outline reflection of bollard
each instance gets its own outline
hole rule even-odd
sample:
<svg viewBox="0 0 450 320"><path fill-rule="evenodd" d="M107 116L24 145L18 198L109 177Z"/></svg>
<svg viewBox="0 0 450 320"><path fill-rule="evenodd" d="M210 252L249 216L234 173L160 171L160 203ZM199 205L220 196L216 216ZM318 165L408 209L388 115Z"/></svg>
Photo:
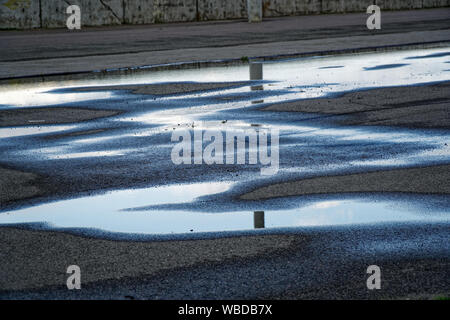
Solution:
<svg viewBox="0 0 450 320"><path fill-rule="evenodd" d="M264 211L255 211L254 214L254 228L257 229L261 228L265 228L265 215Z"/></svg>
<svg viewBox="0 0 450 320"><path fill-rule="evenodd" d="M250 76L250 80L263 80L263 63L259 62L252 62L249 64ZM251 86L251 90L253 91L258 90L264 90L263 85L258 85L256 86Z"/></svg>
<svg viewBox="0 0 450 320"><path fill-rule="evenodd" d="M248 20L250 23L255 22L261 22L262 20L262 0L247 0L247 4Z"/></svg>
<svg viewBox="0 0 450 320"><path fill-rule="evenodd" d="M264 103L264 100L254 100L256 101L251 101L252 104L260 104ZM262 89L257 89L260 90L264 90Z"/></svg>
<svg viewBox="0 0 450 320"><path fill-rule="evenodd" d="M251 62L250 65L250 80L263 80L263 63L259 62Z"/></svg>

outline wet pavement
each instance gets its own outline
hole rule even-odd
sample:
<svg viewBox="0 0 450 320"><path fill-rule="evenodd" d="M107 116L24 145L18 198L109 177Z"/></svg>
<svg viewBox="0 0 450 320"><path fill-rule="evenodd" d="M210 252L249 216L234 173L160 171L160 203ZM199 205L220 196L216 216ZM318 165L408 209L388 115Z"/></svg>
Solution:
<svg viewBox="0 0 450 320"><path fill-rule="evenodd" d="M0 41L2 48L0 55L0 78L6 79L53 74L64 74L77 72L88 73L94 70L110 70L153 65L178 69L181 65L212 64L238 60L242 57L248 57L313 56L319 54L332 54L349 53L365 51L421 48L449 43L449 25L450 9L445 7L436 9L383 11L382 28L378 30L368 30L366 26L367 14L364 12L345 14L307 15L300 16L265 18L262 23L250 24L243 20L213 21L144 25L113 26L89 28L83 28L81 32L73 32L62 29L58 30L6 31L0 32ZM122 45L126 39L126 46Z"/></svg>
<svg viewBox="0 0 450 320"><path fill-rule="evenodd" d="M0 130L1 166L39 175L40 196L19 201L12 199L1 204L0 224L47 223L49 228L84 228L112 232L137 233L153 235L250 230L254 228L280 228L306 226L327 226L421 221L448 223L449 194L351 194L290 197L246 202L241 195L258 187L317 176L329 176L380 170L448 164L450 157L448 129L413 128L389 126L352 126L339 124L334 114L264 111L266 107L302 99L339 97L348 92L398 86L425 85L450 80L448 71L449 49L442 48L398 52L300 59L268 63L254 62L246 66L140 73L111 77L100 75L87 80L8 85L0 87L0 110L47 108L54 110L55 120L45 114L34 113L28 125L11 127L6 122ZM172 133L186 129L193 133L208 130L239 132L247 129L280 131L279 171L271 176L261 175L261 165L242 164L206 165L176 165L171 161ZM119 111L114 115L77 123L55 124L59 110L68 108Z"/></svg>

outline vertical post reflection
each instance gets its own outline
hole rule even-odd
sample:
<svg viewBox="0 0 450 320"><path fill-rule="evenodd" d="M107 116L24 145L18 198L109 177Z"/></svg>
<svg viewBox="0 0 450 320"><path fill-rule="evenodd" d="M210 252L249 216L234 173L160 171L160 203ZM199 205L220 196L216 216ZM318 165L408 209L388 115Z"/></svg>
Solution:
<svg viewBox="0 0 450 320"><path fill-rule="evenodd" d="M263 80L263 63L261 62L250 62L249 66L250 78L251 82L253 80ZM263 85L258 85L256 86L251 86L251 90L254 91L260 90L264 90Z"/></svg>
<svg viewBox="0 0 450 320"><path fill-rule="evenodd" d="M265 228L265 215L264 211L255 211L254 214L254 228L256 229Z"/></svg>

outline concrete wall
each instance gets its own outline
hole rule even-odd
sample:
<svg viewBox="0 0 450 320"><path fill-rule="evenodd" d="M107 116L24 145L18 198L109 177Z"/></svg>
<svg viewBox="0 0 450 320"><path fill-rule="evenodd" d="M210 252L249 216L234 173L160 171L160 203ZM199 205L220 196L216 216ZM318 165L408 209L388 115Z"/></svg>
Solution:
<svg viewBox="0 0 450 320"><path fill-rule="evenodd" d="M263 0L264 16L269 17L296 15L318 14L325 13L339 13L360 12L364 12L370 4L374 4L374 0L297 0Z"/></svg>
<svg viewBox="0 0 450 320"><path fill-rule="evenodd" d="M120 24L123 23L123 18L124 14L123 9L122 0L104 0L100 1L84 0L40 0L41 6L41 15L42 27L47 28L65 27L68 16L66 10L69 4L79 6L81 10L81 25L87 25L94 26Z"/></svg>
<svg viewBox="0 0 450 320"><path fill-rule="evenodd" d="M188 21L200 21L230 19L247 19L247 0L0 0L0 29L11 29L52 28L65 27L67 18L66 9L69 4L76 4L80 6L82 13L82 26L90 26L128 24L143 24ZM263 4L263 17L270 17L296 15L330 13L364 12L370 4L377 4L384 10L415 9L450 6L450 0L261 0Z"/></svg>
<svg viewBox="0 0 450 320"><path fill-rule="evenodd" d="M124 0L123 4L124 8L124 23L129 24L147 24L154 23L153 12L154 0Z"/></svg>
<svg viewBox="0 0 450 320"><path fill-rule="evenodd" d="M174 22L187 21L195 21L197 18L197 7L196 0L153 0L153 17L154 23Z"/></svg>
<svg viewBox="0 0 450 320"><path fill-rule="evenodd" d="M230 0L226 1L208 0L198 0L198 16L199 20L203 21L210 20L233 19L239 19L243 18L247 16L247 0Z"/></svg>
<svg viewBox="0 0 450 320"><path fill-rule="evenodd" d="M41 24L40 17L40 5L39 1L31 0L14 1L8 0L0 0L0 28L28 29L33 28L39 28Z"/></svg>
<svg viewBox="0 0 450 320"><path fill-rule="evenodd" d="M422 4L423 0L398 0L394 1L386 0L377 0L376 3L379 7L380 6L381 10L390 10L413 9L417 9L422 8Z"/></svg>

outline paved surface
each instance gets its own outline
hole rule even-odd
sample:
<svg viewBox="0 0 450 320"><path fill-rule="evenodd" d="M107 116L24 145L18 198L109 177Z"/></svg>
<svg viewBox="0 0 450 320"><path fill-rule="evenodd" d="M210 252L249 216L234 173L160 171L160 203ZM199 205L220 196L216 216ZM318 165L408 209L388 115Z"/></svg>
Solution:
<svg viewBox="0 0 450 320"><path fill-rule="evenodd" d="M424 298L435 299L449 294L448 270L450 263L448 239L449 224L419 225L404 225L358 226L352 227L301 229L286 235L266 235L206 240L145 243L125 241L100 240L56 232L28 231L6 228L0 230L0 246L8 249L0 251L3 257L0 261L0 299L263 299L272 298L296 299L371 299ZM69 291L66 287L66 268L74 263L80 266L82 278L82 290ZM382 276L381 290L367 290L366 283L368 276L367 267L374 264L381 268Z"/></svg>
<svg viewBox="0 0 450 320"><path fill-rule="evenodd" d="M153 186L186 182L221 181L231 179L246 185L244 194L256 188L254 173L260 169L236 165L220 166L184 166L174 174L170 151L166 146L174 125L191 126L197 119L193 110L181 108L178 112L184 116L174 124L160 127L161 132L153 138L132 136L142 129L143 123L131 121L118 125L115 116L80 123L77 129L43 135L17 137L2 141L2 151L6 157L0 163L5 178L0 180L1 195L0 208L4 209L34 202L44 202L57 198L65 198L105 190ZM281 166L296 168L300 165L312 169L318 176L331 175L326 171L334 165L350 164L356 161L362 161L361 167L350 165L352 170L367 171L364 161L390 159L425 151L437 147L437 140L431 145L418 138L414 142L369 141L358 141L352 142L311 138L310 145L298 148L289 140L281 140L288 145L281 148ZM363 191L427 192L440 193L448 192L448 188L444 188L448 170L445 165L430 169L402 170L385 174L380 172L368 175L345 176L340 178L325 177L311 182L316 193ZM45 124L58 123L61 119L85 120L90 117L105 116L106 110L121 117L133 119L149 109L156 111L161 108L174 108L171 104L166 105L159 100L142 102L142 96L134 94L110 100L77 103L77 109L91 111L74 113L72 108L63 107L5 110L0 113L6 123L10 120L16 123L30 120L29 114L40 110L38 118L45 120ZM313 112L329 113L321 115L290 114L264 111L251 112L247 109L233 110L228 114L218 113L208 120L219 123L226 119L251 119L252 123L276 123L313 124L319 127L332 125L343 120L341 114L330 114L328 99L316 99ZM419 104L415 103L445 96L448 82L440 84L369 90L355 93L363 97L383 96L386 92L397 96L396 104L406 103L417 105L415 111L410 117L430 111L430 103ZM81 138L93 138L121 134L125 136L103 142L101 138L96 144L88 143L87 148L81 148L75 143L75 151L122 150L133 149L146 151L128 153L126 157L82 158L51 160L39 157L35 147L41 148L43 156L50 149L71 144ZM438 111L423 118L415 129L440 127L442 116ZM289 180L302 180L307 177L300 171L294 170L286 175L281 175L274 181L265 181L264 186ZM297 188L277 188L254 196L259 199L282 195L287 191L300 193ZM132 86L133 90L168 93L169 88L159 85ZM396 117L397 112L385 114L390 126L404 125L408 117ZM355 99L373 103L368 109L385 111L383 99ZM199 103L195 95L184 100L177 99L175 105L185 107ZM231 200L228 196L210 201L213 206L207 210L215 210L214 205L228 206ZM302 107L302 101L274 105L270 108ZM211 106L221 100L220 89L216 88L217 96L213 97ZM24 157L18 150L30 152L34 156ZM448 102L440 100L444 111L448 110ZM349 103L344 111L352 111L355 106ZM305 143L301 135L294 143ZM150 167L148 159L158 159ZM257 99L259 91L250 91ZM421 183L421 179L428 176L427 183ZM340 174L349 174L349 169L343 170ZM246 83L232 83L244 87ZM204 107L199 115L206 115ZM210 88L206 83L199 88ZM187 90L195 89L188 86L182 87ZM443 141L438 147L446 148ZM339 102L342 98L329 99ZM230 194L231 198L242 194ZM432 104L431 109L440 105ZM172 113L170 117L179 118ZM419 98L415 92L421 92ZM421 163L423 167L431 165ZM189 115L195 116L191 121ZM206 103L200 98L200 103ZM157 120L153 114L153 121Z"/></svg>
<svg viewBox="0 0 450 320"><path fill-rule="evenodd" d="M344 125L389 126L402 126L416 128L435 128L450 129L450 115L448 111L450 102L450 83L446 82L433 85L417 86L412 89L408 87L396 87L373 90L367 90L347 93L333 99L326 98L320 99L306 99L283 103L279 103L268 106L263 110L272 111L299 112L315 114L316 113L336 116L337 122Z"/></svg>
<svg viewBox="0 0 450 320"><path fill-rule="evenodd" d="M258 200L271 198L319 194L360 193L381 193L379 192L426 194L450 194L450 186L448 182L450 178L450 166L445 165L425 168L415 168L347 175L337 176L330 176L307 179L268 186L253 191L240 197L245 200Z"/></svg>
<svg viewBox="0 0 450 320"><path fill-rule="evenodd" d="M0 41L2 49L0 53L0 78L8 78L58 73L77 72L168 63L211 60L212 59L238 59L242 57L251 57L290 54L306 54L319 51L324 52L347 50L358 50L362 48L446 41L450 40L449 26L450 8L424 10L385 12L382 16L382 30L369 31L365 26L367 15L363 13L350 14L290 17L267 19L261 24L251 24L241 21L191 23L139 26L124 26L105 28L87 28L79 32L71 32L67 30L13 31L0 31Z"/></svg>
<svg viewBox="0 0 450 320"><path fill-rule="evenodd" d="M424 224L402 224L283 230L278 234L223 238L157 242L113 240L71 234L67 232L26 230L7 227L0 227L0 299L255 299L278 298L327 299L434 298L449 295L448 270L450 263L448 239L449 223ZM6 168L0 169L2 186L16 203L29 197L39 202L48 200L55 196L77 196L84 192L154 183L168 184L182 181L227 180L232 174L234 179L249 182L245 189L254 184L252 175L242 168L229 167L232 171L212 167L178 171L176 175L162 165L149 169L148 159L169 159L158 146L158 140L132 138L140 148L144 142L149 143L151 154L145 154L141 162L131 157L98 162L36 161L23 164L23 169L39 173L26 173ZM416 198L418 192L448 192L448 165L375 172L357 175L344 175L336 181L331 177L302 180L307 191L321 193L333 191L382 191L411 192ZM362 156L368 144L341 143L338 148L329 148L333 143L325 141L324 149L306 152L295 144L292 155L282 159L295 162L311 156L314 163L319 162L326 167L326 158L345 164ZM369 145L368 154L375 157L393 153L421 150L420 140L410 143ZM80 265L82 272L82 290L74 292L66 289L66 267L73 264ZM380 266L382 271L382 291L369 291L366 286L367 267L374 264ZM23 145L32 147L50 145L59 139L72 139L59 136L13 142L3 150L17 149ZM269 187L269 193L275 196L307 193L297 185ZM229 203L231 198L203 201L204 210L211 210L222 201ZM403 97L414 98L415 87L406 87ZM253 193L255 199L264 198L264 190ZM273 121L274 113L262 111L261 115L268 115ZM324 115L322 121L334 121L330 115ZM108 118L93 120L107 125ZM285 113L279 112L282 122L286 121ZM115 147L123 143L117 139L112 142ZM276 192L290 190L296 192L289 194ZM124 103L123 110L130 110L130 105ZM289 198L283 198L283 205L288 204ZM20 163L11 157L10 164ZM292 113L288 120L297 121ZM100 104L97 110L104 110L104 106ZM349 186L357 189L344 189Z"/></svg>
<svg viewBox="0 0 450 320"><path fill-rule="evenodd" d="M110 117L118 114L118 112L107 110L97 110L78 108L58 108L57 112L52 108L26 108L28 109L14 110L0 110L0 127L6 127L23 126L48 123L52 124L71 123L96 119L104 117Z"/></svg>
<svg viewBox="0 0 450 320"><path fill-rule="evenodd" d="M152 242L115 241L83 237L65 233L31 231L9 228L2 228L0 234L0 243L6 251L1 252L8 255L8 259L2 259L2 277L0 281L0 290L20 290L50 286L57 286L64 282L66 264L70 261L80 265L86 272L82 280L86 283L109 279L155 274L165 270L191 266L204 262L214 262L243 257L250 257L285 249L291 245L294 240L294 236L278 236L272 235L229 238L205 240L198 240ZM35 252L34 259L30 257L30 252ZM62 259L54 259L57 255Z"/></svg>
<svg viewBox="0 0 450 320"><path fill-rule="evenodd" d="M36 231L1 227L0 235L0 298L161 298L222 299L245 298L433 298L449 294L448 271L450 258L448 245L449 225L424 223L285 230L279 234L254 234L250 237L155 242L111 240L54 231ZM258 25L236 22L89 29L69 36L66 30L1 33L0 71L3 78L58 72L69 72L158 63L335 50L448 40L448 9L388 13L383 14L383 28L377 35L364 29L366 14L317 16L272 19ZM139 129L133 121L118 125L111 121L114 117L94 120L74 131L33 137L19 137L5 142L1 149L7 156L0 169L3 198L0 207L24 205L113 189L189 182L237 180L246 185L218 198L200 199L203 210L226 210L228 205L262 206L259 201L248 204L235 204L243 193L252 199L304 194L308 192L327 193L341 185L340 192L387 191L418 193L448 193L448 163L401 170L362 172L345 171L337 178L324 171L314 171L313 177L301 174L286 176L263 186L254 181L254 170L237 166L194 167L174 173L171 164L158 160L170 158L165 147L169 134L164 131L155 139L132 137L106 142L105 146L147 148L149 153L132 153L127 157L101 161L28 159L13 152L27 149L69 144L76 135L94 135L110 131L119 134ZM363 159L376 160L429 150L430 146L420 139L410 142L344 142L313 140L309 149L297 147L299 141L291 140L283 158L285 166L320 164L321 168ZM418 88L395 89L393 95L404 89L392 107L369 105L374 119L386 121L390 126L405 125L405 117L398 113L406 99L408 104L415 101L415 113L434 108L422 122L406 123L418 131L424 128L442 128L442 113L448 109L447 83L435 90L428 85L420 94ZM143 104L139 94L125 102L119 97L115 100L85 102L77 107L128 112L131 118L149 108L150 102ZM290 122L308 123L301 113L291 113L288 119L283 112L252 112L248 109L232 111L233 116L251 121L283 123ZM323 113L314 120L325 126L340 124L343 118L341 112L330 112L328 103L309 105L314 113ZM69 292L65 286L67 265L78 264L82 267L83 291ZM382 291L367 291L367 265L378 264L382 270ZM347 108L343 114L355 124L365 124L360 103L345 103L337 98L336 102ZM300 104L280 105L278 111L305 111ZM219 95L200 102L209 105L222 101ZM8 119L21 122L29 119L11 112ZM210 116L210 120L219 122L232 113ZM162 88L145 87L139 93L160 92ZM371 95L383 95L383 88L367 92L369 103ZM81 116L62 108L68 119ZM50 118L43 108L38 116ZM85 119L98 116L99 112L93 112ZM262 92L250 91L257 99ZM283 198L283 205L289 205L289 198ZM189 106L193 103L188 99L182 105ZM149 166L149 158L155 162L154 167ZM56 110L51 117L58 118Z"/></svg>

